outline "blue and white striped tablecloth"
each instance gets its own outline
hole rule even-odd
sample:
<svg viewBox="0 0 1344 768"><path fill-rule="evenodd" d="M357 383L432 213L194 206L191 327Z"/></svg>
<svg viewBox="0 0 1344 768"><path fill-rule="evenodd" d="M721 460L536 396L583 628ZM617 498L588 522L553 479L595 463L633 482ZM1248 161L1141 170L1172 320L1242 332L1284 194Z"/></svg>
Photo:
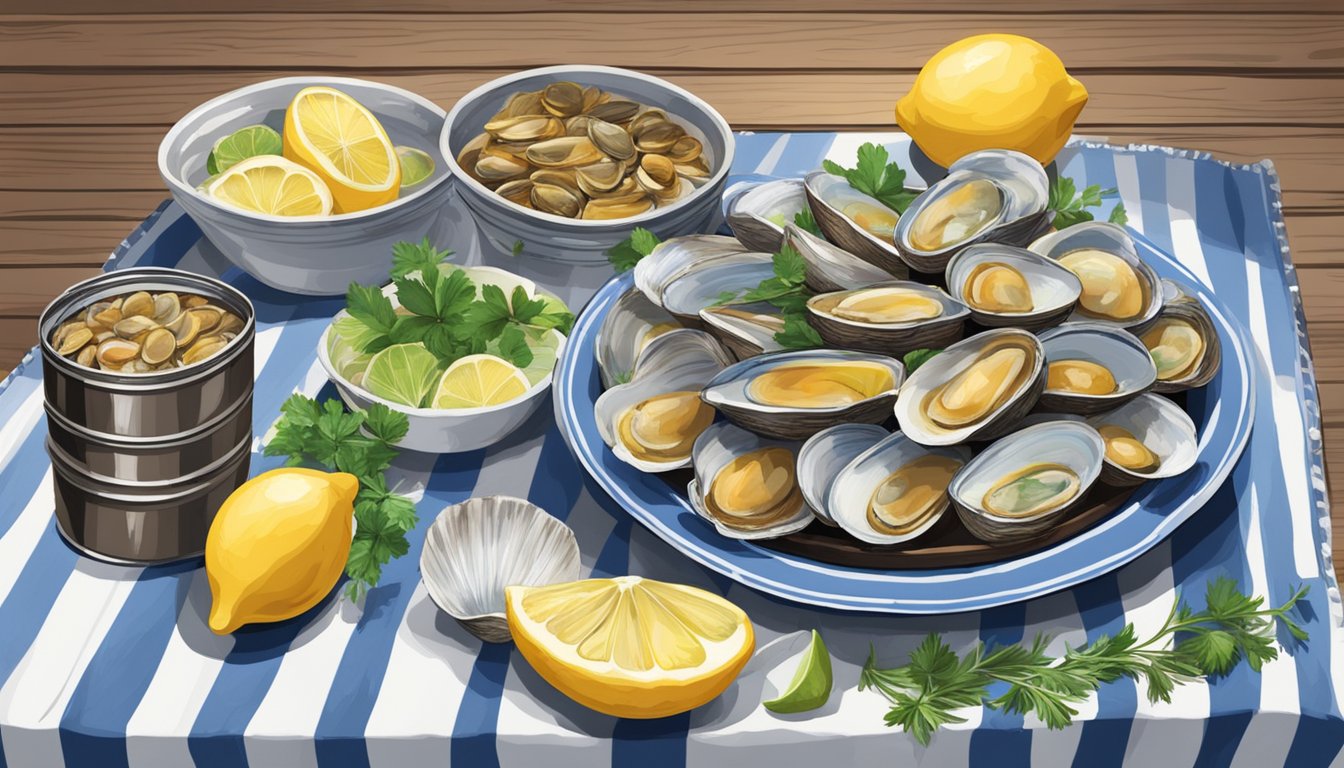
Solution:
<svg viewBox="0 0 1344 768"><path fill-rule="evenodd" d="M867 616L815 610L770 599L693 564L638 525L583 478L546 409L512 440L481 452L438 457L402 457L395 470L401 488L414 491L421 519L410 554L385 568L382 583L359 605L335 599L290 622L219 638L207 630L208 586L197 563L148 568L117 567L82 558L62 543L53 525L50 465L42 447L41 362L30 356L2 386L0 411L0 766L302 766L517 765L578 766L781 765L1300 766L1344 764L1344 650L1339 593L1332 574L1319 412L1294 273L1289 262L1275 177L1270 165L1230 166L1191 153L1076 143L1060 156L1062 171L1083 183L1117 187L1134 226L1204 279L1250 330L1259 354L1256 426L1248 452L1213 502L1152 551L1123 569L1068 591L986 612L924 617ZM835 658L837 692L821 712L779 719L757 706L771 655L764 651L724 697L690 714L657 721L619 720L587 711L551 690L508 645L483 645L435 609L419 582L417 555L425 525L447 504L490 492L525 495L568 523L577 533L586 570L602 575L634 573L695 584L727 595L754 618L760 645L803 628L821 627ZM1222 679L1180 687L1171 704L1149 705L1141 686L1126 679L1103 687L1068 730L1050 731L1033 719L974 709L924 747L883 724L884 700L854 688L871 640L882 659L897 663L928 631L940 631L959 649L977 640L1008 643L1049 632L1057 651L1136 622L1142 633L1160 624L1177 592L1198 606L1207 579L1224 574L1277 603L1307 583L1304 624L1313 639L1254 674L1243 666ZM290 392L333 395L314 356L314 344L341 300L296 299L265 287L222 262L179 208L166 203L118 248L108 268L154 264L224 275L257 303L255 448ZM848 162L864 139L897 141L895 136L757 134L740 137L735 172L794 176L817 166L824 155ZM451 245L470 262L499 261L533 275L578 306L609 274L609 270L544 264L483 250L465 218ZM254 474L279 465L255 453Z"/></svg>

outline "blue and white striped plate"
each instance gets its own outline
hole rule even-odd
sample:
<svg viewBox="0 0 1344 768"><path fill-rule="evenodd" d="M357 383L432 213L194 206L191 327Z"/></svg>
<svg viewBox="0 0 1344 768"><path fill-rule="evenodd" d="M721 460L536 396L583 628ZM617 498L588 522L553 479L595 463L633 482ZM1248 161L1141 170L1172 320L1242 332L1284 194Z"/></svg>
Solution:
<svg viewBox="0 0 1344 768"><path fill-rule="evenodd" d="M596 294L578 320L558 370L555 397L556 417L576 455L595 480L635 518L689 557L746 585L797 602L838 609L894 613L948 613L980 609L1025 600L1071 586L1120 567L1153 547L1207 502L1224 481L1244 449L1251 430L1254 394L1245 330L1194 274L1138 235L1139 254L1162 276L1190 285L1209 310L1223 344L1222 370L1206 388L1188 393L1186 406L1200 434L1198 459L1184 475L1143 485L1122 508L1099 524L1048 549L1005 561L967 567L912 570L875 570L827 564L722 536L691 509L684 488L672 486L661 476L644 473L617 459L598 434L592 405L602 390L594 355L595 340L603 319L617 297L634 284L630 273L612 279Z"/></svg>

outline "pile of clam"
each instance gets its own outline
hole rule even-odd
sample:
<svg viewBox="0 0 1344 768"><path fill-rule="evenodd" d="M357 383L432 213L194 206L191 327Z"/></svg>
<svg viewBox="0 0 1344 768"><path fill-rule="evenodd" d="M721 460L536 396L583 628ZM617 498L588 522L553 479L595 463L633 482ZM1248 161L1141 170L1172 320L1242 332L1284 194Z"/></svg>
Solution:
<svg viewBox="0 0 1344 768"><path fill-rule="evenodd" d="M539 91L515 93L458 154L457 161L468 174L512 203L567 218L598 220L627 218L680 200L709 179L713 170L702 141L661 110L652 108L595 87L557 81Z"/></svg>
<svg viewBox="0 0 1344 768"><path fill-rule="evenodd" d="M667 240L635 267L635 288L618 298L605 317L595 349L605 389L594 409L602 437L618 458L648 473L691 468L690 504L725 536L752 539L789 535L819 520L871 545L899 544L923 535L952 508L967 532L992 545L1038 538L1080 506L1096 483L1122 488L1183 473L1194 463L1198 441L1193 422L1175 402L1160 395L1208 384L1220 365L1219 339L1207 310L1188 290L1157 277L1120 226L1091 222L1053 231L1044 169L1028 156L994 150L967 155L899 214L827 172L755 185L729 200L727 218L737 237L702 235ZM785 245L795 248L806 264L806 318L827 347L784 351L774 339L785 321L770 303L726 303L772 275L772 253ZM908 375L901 358L921 347L943 350ZM824 236L792 223L806 208Z"/></svg>
<svg viewBox="0 0 1344 768"><path fill-rule="evenodd" d="M72 359L81 366L122 373L145 373L193 365L219 354L245 325L239 316L210 302L209 298L201 295L138 291L127 295L97 301L57 327L49 341L58 354Z"/></svg>

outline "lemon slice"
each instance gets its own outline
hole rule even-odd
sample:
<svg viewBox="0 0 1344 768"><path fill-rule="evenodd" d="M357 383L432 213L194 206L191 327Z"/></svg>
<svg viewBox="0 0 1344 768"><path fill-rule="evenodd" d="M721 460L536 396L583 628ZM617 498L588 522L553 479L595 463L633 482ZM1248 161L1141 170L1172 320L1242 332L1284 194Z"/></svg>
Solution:
<svg viewBox="0 0 1344 768"><path fill-rule="evenodd" d="M593 579L543 587L510 586L505 589L508 624L520 652L544 679L575 701L603 713L627 718L657 718L687 711L712 700L731 684L754 650L754 632L743 610L717 595L692 587L625 576L612 579Z"/></svg>
<svg viewBox="0 0 1344 768"><path fill-rule="evenodd" d="M295 96L286 112L284 127L284 156L311 169L326 182L332 193L335 213L360 211L387 203L397 198L400 178L400 164L391 141L376 117L350 96L334 88L318 86L303 89Z"/></svg>
<svg viewBox="0 0 1344 768"><path fill-rule="evenodd" d="M442 375L430 407L444 409L483 407L502 404L523 396L531 386L522 370L505 360L490 354L478 354L463 357L452 363Z"/></svg>
<svg viewBox="0 0 1344 768"><path fill-rule="evenodd" d="M274 155L260 155L240 161L210 181L204 191L210 197L229 206L247 211L283 216L324 216L332 213L333 201L331 193L321 178L306 168L282 157Z"/></svg>

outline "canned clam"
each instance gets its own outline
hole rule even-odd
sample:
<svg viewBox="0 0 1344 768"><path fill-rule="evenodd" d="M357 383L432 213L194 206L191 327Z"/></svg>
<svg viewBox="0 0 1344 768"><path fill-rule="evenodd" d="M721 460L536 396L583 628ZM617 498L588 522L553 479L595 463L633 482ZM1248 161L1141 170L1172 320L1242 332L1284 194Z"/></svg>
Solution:
<svg viewBox="0 0 1344 768"><path fill-rule="evenodd" d="M255 311L244 294L217 280L173 269L138 268L106 273L72 286L45 309L39 320L49 452L53 463L58 529L75 547L94 556L120 562L163 562L201 554L207 530L220 503L247 477L250 458Z"/></svg>

